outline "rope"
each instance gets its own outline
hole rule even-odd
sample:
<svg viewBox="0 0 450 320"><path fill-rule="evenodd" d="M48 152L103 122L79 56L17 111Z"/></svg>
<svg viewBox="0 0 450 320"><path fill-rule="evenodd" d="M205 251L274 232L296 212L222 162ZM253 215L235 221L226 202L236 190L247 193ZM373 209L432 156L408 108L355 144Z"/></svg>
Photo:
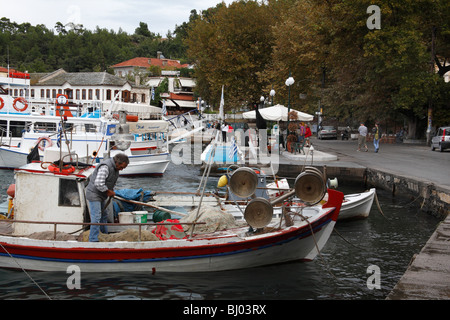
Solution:
<svg viewBox="0 0 450 320"><path fill-rule="evenodd" d="M343 237L341 233L335 228L333 228L333 232L336 232L337 235L346 242L352 246L358 249L360 249L366 251L368 250L365 248L359 247L353 244Z"/></svg>
<svg viewBox="0 0 450 320"><path fill-rule="evenodd" d="M382 216L388 220L389 220L384 214L381 208L378 198L376 191L375 194L375 199L377 206L378 209Z"/></svg>
<svg viewBox="0 0 450 320"><path fill-rule="evenodd" d="M198 193L200 190L202 182L203 184L203 187L200 200L198 206L196 216L193 222L196 223L200 217L200 211L203 199L205 192L205 190L210 173L217 145L217 143L219 135L219 130L216 134L215 140L211 151L210 156L209 163L207 168L205 168L206 174L205 176L205 171L197 190ZM191 230L189 238L192 238L195 226L195 223L191 229ZM205 182L203 183L204 178L205 178Z"/></svg>
<svg viewBox="0 0 450 320"><path fill-rule="evenodd" d="M39 285L27 272L18 262L7 250L0 242L0 245L5 252L10 256L19 267L29 278L43 293L49 300L53 300L50 297Z"/></svg>
<svg viewBox="0 0 450 320"><path fill-rule="evenodd" d="M333 273L329 267L329 266L325 259L322 255L317 243L314 232L312 226L310 222L302 213L298 212L294 212L294 214L298 215L301 218L308 223L315 245L319 255L324 263L327 270L335 280L340 281ZM300 208L301 211L303 211L303 208Z"/></svg>

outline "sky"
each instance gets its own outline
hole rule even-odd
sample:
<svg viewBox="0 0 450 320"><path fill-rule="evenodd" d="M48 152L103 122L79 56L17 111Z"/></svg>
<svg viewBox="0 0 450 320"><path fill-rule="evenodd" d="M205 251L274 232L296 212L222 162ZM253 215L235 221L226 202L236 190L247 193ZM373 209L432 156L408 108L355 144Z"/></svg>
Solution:
<svg viewBox="0 0 450 320"><path fill-rule="evenodd" d="M196 8L197 12L217 6L222 0L105 0L25 0L17 1L1 0L0 9L0 18L5 17L19 24L27 22L33 25L43 24L49 29L55 29L56 22L60 22L65 25L70 22L83 25L85 29L95 30L97 26L101 28L112 29L117 32L119 28L132 35L141 22L147 23L150 31L164 37L169 30L173 32L176 25L180 25L184 22L188 22L191 10ZM228 5L234 0L223 0Z"/></svg>

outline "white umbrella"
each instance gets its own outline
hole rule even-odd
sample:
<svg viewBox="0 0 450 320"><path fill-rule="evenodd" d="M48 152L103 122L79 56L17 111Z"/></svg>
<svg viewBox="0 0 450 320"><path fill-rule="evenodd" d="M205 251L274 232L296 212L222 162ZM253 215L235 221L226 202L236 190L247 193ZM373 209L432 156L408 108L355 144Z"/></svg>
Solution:
<svg viewBox="0 0 450 320"><path fill-rule="evenodd" d="M268 108L259 109L260 114L265 120L274 121L287 121L288 117L288 108L282 105L276 105ZM297 121L303 121L308 122L313 121L314 116L309 114L298 111L291 108L291 112L294 111L297 113ZM244 112L243 115L244 119L256 119L256 112L254 111Z"/></svg>

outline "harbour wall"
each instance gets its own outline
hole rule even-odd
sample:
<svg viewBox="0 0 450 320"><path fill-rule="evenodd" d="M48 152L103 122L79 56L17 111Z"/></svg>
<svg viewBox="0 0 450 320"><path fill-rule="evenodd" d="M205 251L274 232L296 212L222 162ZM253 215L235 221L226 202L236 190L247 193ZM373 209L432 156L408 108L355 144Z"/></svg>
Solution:
<svg viewBox="0 0 450 320"><path fill-rule="evenodd" d="M332 179L336 177L340 183L360 183L367 187L374 187L389 191L395 196L405 196L416 202L421 210L438 218L443 220L450 214L450 190L436 185L430 182L403 176L392 172L359 166L338 166L321 164L313 166L324 172L327 177ZM295 165L291 164L280 164L278 172L278 176L283 177L295 177L303 170L303 165Z"/></svg>

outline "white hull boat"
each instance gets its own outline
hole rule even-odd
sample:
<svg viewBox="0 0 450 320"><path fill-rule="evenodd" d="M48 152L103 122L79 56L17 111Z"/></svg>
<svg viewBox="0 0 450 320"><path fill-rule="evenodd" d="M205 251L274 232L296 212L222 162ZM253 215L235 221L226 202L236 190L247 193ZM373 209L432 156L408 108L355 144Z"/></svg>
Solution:
<svg viewBox="0 0 450 320"><path fill-rule="evenodd" d="M363 219L368 218L371 210L374 199L376 195L376 190L377 189L373 188L365 192L354 194L345 195L343 203L342 202L341 212L339 216L339 221L345 220L356 219Z"/></svg>
<svg viewBox="0 0 450 320"><path fill-rule="evenodd" d="M0 168L17 168L26 164L28 155L38 145L39 160L45 162L52 162L59 159L63 155L77 155L70 156L71 162L78 161L86 163L98 163L106 156L113 156L116 152L114 146L113 132L117 125L106 122L99 128L90 128L95 132L86 132L84 123L78 126L72 124L72 129L59 137L57 132L43 132L35 130L23 133L19 146L0 146ZM143 128L141 134L148 137L144 140L132 141L127 149L121 151L129 157L131 163L125 170L121 171L121 175L163 175L170 161L167 142L165 135L168 126L166 121L154 121L146 121L133 123L136 132ZM68 162L68 157L63 160Z"/></svg>
<svg viewBox="0 0 450 320"><path fill-rule="evenodd" d="M232 223L221 228L216 223L208 224L208 219L213 218L213 214L207 207L201 215L188 216L193 220L165 220L161 223L132 223L127 226L138 227L139 237L135 240L100 242L94 243L81 241L80 238L65 240L57 239L58 232L77 234L81 224L90 225L86 220L86 200L84 195L86 183L93 171L92 167L77 169L71 173L54 173L42 168L39 163L32 163L15 170L16 186L14 200L14 218L0 223L11 225L12 233L8 235L0 235L0 267L29 270L66 272L68 267L75 265L79 267L81 272L147 272L151 273L168 272L205 272L241 269L301 260L308 261L314 259L326 244L337 220L344 195L336 190L329 190L327 204L304 207L301 214L294 214L289 218L278 219L271 216L262 226L259 219L248 219L252 215L259 216L261 212L251 204L247 206L248 214L246 222L236 223L230 214L221 209L215 217L231 217L227 223ZM150 234L161 235L175 228L180 228L182 236L158 237L151 239L143 239ZM48 195L51 190L52 196L40 207L36 207L37 202ZM44 233L49 233L50 237L45 241L35 236ZM183 230L184 226L190 226L189 231ZM249 225L257 229L249 231ZM201 231L204 226L212 228ZM112 224L126 227L126 224Z"/></svg>

